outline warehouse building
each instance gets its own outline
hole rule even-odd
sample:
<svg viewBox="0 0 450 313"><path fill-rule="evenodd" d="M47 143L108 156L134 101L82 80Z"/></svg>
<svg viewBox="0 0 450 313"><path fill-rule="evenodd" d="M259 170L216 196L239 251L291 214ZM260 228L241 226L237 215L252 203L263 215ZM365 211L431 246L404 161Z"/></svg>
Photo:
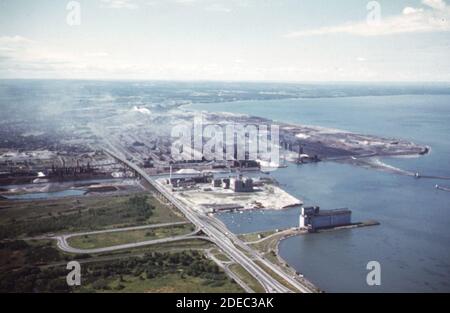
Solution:
<svg viewBox="0 0 450 313"><path fill-rule="evenodd" d="M304 207L301 212L300 219L300 228L307 229L312 232L314 232L320 229L332 228L335 227L349 225L351 224L351 210L345 208L341 209L329 210L322 210L318 207Z"/></svg>

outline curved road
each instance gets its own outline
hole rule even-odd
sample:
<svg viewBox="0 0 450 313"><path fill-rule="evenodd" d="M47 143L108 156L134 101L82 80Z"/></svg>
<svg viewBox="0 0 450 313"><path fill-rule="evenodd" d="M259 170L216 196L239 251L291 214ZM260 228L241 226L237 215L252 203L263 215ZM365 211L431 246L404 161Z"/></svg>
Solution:
<svg viewBox="0 0 450 313"><path fill-rule="evenodd" d="M145 241L135 243L131 243L100 248L86 249L72 248L67 242L67 237L64 236L54 237L57 241L58 248L68 253L81 254L99 253L117 251L115 250L129 249L152 245L172 242L185 240L196 239L209 240L209 238L202 236L196 236L195 232L186 235L171 237Z"/></svg>
<svg viewBox="0 0 450 313"><path fill-rule="evenodd" d="M188 224L188 222L176 222L174 223L168 223L148 225L129 227L96 231L75 233L50 237L51 238L57 240L57 244L58 248L65 252L79 254L84 254L108 252L125 249L135 248L145 246L184 240L195 239L201 239L208 240L210 239L203 236L195 236L199 231L198 227L192 232L184 235L169 237L138 242L99 248L83 249L71 247L67 241L69 238L89 235L93 235L107 233L123 232L128 231L166 227Z"/></svg>
<svg viewBox="0 0 450 313"><path fill-rule="evenodd" d="M82 232L69 234L65 235L66 237L67 238L81 236L88 235L92 235L106 233L122 232L129 231L147 229L151 229L165 227L189 224L189 222L181 221L183 222L177 222L165 223L155 224L136 226L120 228L116 228L103 230L96 231ZM55 236L53 237L57 237L59 236Z"/></svg>

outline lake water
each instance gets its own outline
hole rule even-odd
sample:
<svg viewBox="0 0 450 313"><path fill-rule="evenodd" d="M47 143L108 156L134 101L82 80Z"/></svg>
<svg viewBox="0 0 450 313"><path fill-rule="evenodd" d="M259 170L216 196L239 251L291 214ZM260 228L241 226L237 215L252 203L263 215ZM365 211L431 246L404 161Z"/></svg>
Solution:
<svg viewBox="0 0 450 313"><path fill-rule="evenodd" d="M280 242L280 255L292 266L326 292L450 292L450 193L434 189L435 184L450 186L450 181L422 179L417 179L330 162L302 166L293 165L271 173L288 192L303 199L306 205L318 205L325 209L348 207L353 211L353 221L372 219L380 221L378 226L293 237ZM450 176L450 95L416 95L411 96L386 96L343 98L330 98L203 104L196 104L189 107L199 110L233 112L265 117L280 121L338 128L361 133L406 139L431 146L431 154L418 158L385 158L386 163L405 169L430 175ZM299 208L292 208L284 211L253 212L225 214L220 216L233 232L239 233L296 226L298 222ZM366 284L367 264L371 260L381 263L381 286L370 287Z"/></svg>
<svg viewBox="0 0 450 313"><path fill-rule="evenodd" d="M5 198L12 200L37 200L52 199L56 199L65 197L78 196L84 195L86 191L84 190L69 189L65 190L56 192L46 192L28 193L11 196L5 196Z"/></svg>

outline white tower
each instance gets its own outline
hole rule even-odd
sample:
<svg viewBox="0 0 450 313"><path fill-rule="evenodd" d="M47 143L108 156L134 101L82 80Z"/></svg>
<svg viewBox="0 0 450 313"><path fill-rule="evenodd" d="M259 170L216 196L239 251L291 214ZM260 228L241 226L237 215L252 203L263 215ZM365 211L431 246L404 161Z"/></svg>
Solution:
<svg viewBox="0 0 450 313"><path fill-rule="evenodd" d="M301 228L305 228L305 214L303 206L301 209L301 213L299 219L299 227Z"/></svg>

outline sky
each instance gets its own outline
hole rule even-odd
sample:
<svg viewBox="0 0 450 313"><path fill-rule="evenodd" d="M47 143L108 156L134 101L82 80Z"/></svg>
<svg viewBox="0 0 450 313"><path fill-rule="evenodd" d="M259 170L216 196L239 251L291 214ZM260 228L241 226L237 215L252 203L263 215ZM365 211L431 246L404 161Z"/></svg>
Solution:
<svg viewBox="0 0 450 313"><path fill-rule="evenodd" d="M450 82L450 0L386 0L374 1L352 0L149 0L0 0L0 78L105 79L260 81L313 82L353 81L360 82L412 81L425 82Z"/></svg>

